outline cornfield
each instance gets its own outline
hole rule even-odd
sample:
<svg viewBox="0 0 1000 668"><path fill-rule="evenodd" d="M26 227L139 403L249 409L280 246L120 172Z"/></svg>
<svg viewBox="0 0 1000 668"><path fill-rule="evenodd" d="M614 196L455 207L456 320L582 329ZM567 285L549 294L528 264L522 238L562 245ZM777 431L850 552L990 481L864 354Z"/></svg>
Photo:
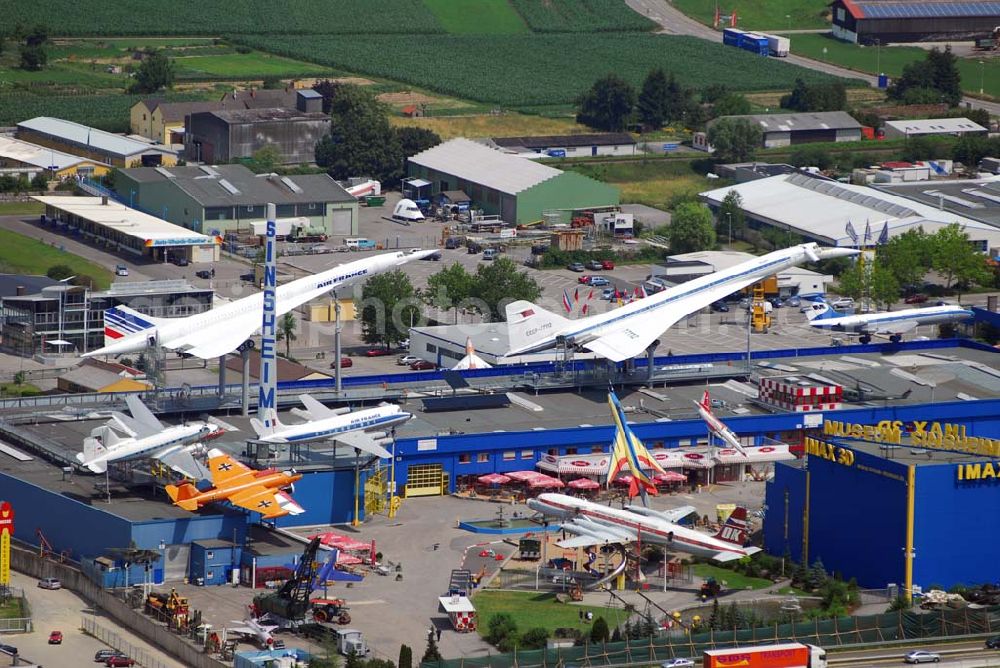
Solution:
<svg viewBox="0 0 1000 668"><path fill-rule="evenodd" d="M833 77L770 58L763 57L691 37L628 33L602 33L583 36L572 34L522 35L437 35L404 40L391 36L237 36L236 40L253 47L370 76L380 77L457 97L515 108L573 103L597 79L613 71L638 87L651 68L662 67L674 73L683 85L697 89L718 83L738 91L790 89L797 77L811 83L832 81Z"/></svg>
<svg viewBox="0 0 1000 668"><path fill-rule="evenodd" d="M533 32L606 32L649 31L656 27L655 23L643 17L632 10L621 0L550 0L543 2L536 0L512 0L512 4Z"/></svg>
<svg viewBox="0 0 1000 668"><path fill-rule="evenodd" d="M422 34L443 32L442 28L420 0L295 0L287 3L261 0L173 0L169 5L169 12L155 11L149 0L44 0L8 0L4 4L4 21L7 26L45 24L54 35L216 35L227 32L260 34L279 30L284 33L309 34L392 34L407 33Z"/></svg>

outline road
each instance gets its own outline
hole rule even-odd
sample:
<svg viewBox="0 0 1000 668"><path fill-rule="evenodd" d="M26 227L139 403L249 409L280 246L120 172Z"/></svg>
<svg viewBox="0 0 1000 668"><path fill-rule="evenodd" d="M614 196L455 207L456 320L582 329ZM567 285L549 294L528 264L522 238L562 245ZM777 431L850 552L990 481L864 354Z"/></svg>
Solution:
<svg viewBox="0 0 1000 668"><path fill-rule="evenodd" d="M662 34L687 35L718 43L720 39L719 32L685 15L665 0L626 0L627 4L635 11L662 25ZM806 68L845 78L860 79L873 86L877 85L877 77L797 55L791 54L786 58L787 62ZM986 110L992 115L1000 115L1000 103L981 100L965 96L962 101L965 105Z"/></svg>

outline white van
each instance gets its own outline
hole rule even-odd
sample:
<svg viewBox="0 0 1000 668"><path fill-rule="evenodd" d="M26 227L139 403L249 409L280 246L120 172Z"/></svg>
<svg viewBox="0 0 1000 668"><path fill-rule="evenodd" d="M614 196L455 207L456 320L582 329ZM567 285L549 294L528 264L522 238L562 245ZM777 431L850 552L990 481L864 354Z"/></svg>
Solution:
<svg viewBox="0 0 1000 668"><path fill-rule="evenodd" d="M376 245L375 242L366 238L349 238L344 240L346 246L350 251L367 250L375 249Z"/></svg>
<svg viewBox="0 0 1000 668"><path fill-rule="evenodd" d="M497 257L498 253L497 249L492 248L488 248L483 251L482 260L491 261Z"/></svg>

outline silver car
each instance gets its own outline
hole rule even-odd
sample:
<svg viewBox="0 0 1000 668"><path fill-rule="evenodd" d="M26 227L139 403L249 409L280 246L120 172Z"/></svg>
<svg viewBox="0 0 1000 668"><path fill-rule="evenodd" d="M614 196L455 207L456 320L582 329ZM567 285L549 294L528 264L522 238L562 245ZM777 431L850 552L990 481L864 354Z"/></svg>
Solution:
<svg viewBox="0 0 1000 668"><path fill-rule="evenodd" d="M941 658L939 654L922 650L908 652L904 658L904 662L910 664L929 663L939 663Z"/></svg>
<svg viewBox="0 0 1000 668"><path fill-rule="evenodd" d="M660 668L690 668L694 666L694 661L690 659L678 657L665 661L660 664Z"/></svg>

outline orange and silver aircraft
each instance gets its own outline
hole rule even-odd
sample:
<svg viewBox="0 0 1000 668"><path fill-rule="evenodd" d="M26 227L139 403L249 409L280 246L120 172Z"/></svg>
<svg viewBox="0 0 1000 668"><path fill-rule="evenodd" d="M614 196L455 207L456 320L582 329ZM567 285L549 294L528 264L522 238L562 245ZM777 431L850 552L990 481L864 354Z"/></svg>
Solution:
<svg viewBox="0 0 1000 668"><path fill-rule="evenodd" d="M291 487L303 475L294 471L281 471L274 469L255 471L218 449L211 449L208 454L208 463L213 487L202 491L189 481L178 486L168 484L165 488L175 505L192 512L213 501L228 501L234 505L262 514L265 519L277 518L288 514L299 515L305 511L283 489Z"/></svg>

